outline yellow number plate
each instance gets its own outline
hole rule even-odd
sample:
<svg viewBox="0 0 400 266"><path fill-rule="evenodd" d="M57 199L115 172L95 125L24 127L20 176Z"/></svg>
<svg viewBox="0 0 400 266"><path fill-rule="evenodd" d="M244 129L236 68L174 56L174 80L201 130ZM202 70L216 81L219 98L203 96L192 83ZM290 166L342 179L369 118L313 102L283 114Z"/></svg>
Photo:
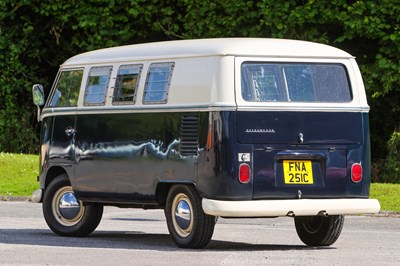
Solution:
<svg viewBox="0 0 400 266"><path fill-rule="evenodd" d="M287 184L313 184L313 180L312 165L311 161L304 161L288 160L284 160L283 162L284 178L284 183Z"/></svg>

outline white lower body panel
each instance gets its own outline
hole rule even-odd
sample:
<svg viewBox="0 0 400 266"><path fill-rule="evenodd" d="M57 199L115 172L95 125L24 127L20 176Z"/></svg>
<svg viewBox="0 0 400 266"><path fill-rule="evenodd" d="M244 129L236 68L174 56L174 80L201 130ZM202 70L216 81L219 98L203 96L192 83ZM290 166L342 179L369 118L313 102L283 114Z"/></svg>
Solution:
<svg viewBox="0 0 400 266"><path fill-rule="evenodd" d="M304 199L282 200L261 200L239 201L225 201L208 199L204 198L202 201L202 206L205 213L212 216L231 217L265 217L288 216L303 216L326 215L368 214L374 214L379 212L380 208L379 200L374 199Z"/></svg>

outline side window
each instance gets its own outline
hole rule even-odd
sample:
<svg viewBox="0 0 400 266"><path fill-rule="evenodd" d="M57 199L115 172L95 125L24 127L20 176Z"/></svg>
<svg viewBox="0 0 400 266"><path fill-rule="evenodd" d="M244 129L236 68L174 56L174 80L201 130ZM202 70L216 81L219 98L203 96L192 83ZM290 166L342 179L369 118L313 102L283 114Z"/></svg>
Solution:
<svg viewBox="0 0 400 266"><path fill-rule="evenodd" d="M167 101L168 90L170 85L172 73L174 67L174 63L155 63L150 65L145 86L143 100L143 104L158 103L166 103Z"/></svg>
<svg viewBox="0 0 400 266"><path fill-rule="evenodd" d="M83 74L83 70L63 70L60 74L49 104L50 107L72 107L77 106L78 99L82 78Z"/></svg>
<svg viewBox="0 0 400 266"><path fill-rule="evenodd" d="M104 105L105 101L106 90L108 85L112 69L111 65L106 67L95 67L91 68L89 75L84 97L84 105Z"/></svg>
<svg viewBox="0 0 400 266"><path fill-rule="evenodd" d="M116 80L113 96L113 101L112 99L113 104L134 104L138 85L141 72L143 65L124 65L119 68Z"/></svg>

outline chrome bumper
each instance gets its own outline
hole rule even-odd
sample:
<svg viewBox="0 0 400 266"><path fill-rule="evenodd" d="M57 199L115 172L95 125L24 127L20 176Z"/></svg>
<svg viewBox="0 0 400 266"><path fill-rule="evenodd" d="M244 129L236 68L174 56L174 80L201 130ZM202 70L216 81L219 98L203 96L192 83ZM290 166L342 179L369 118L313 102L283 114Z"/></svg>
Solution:
<svg viewBox="0 0 400 266"><path fill-rule="evenodd" d="M289 216L300 216L329 215L365 214L374 214L379 212L380 208L379 200L373 199L307 199L285 200L261 200L239 201L222 201L203 198L202 201L202 206L205 213L212 216L231 217L266 217Z"/></svg>
<svg viewBox="0 0 400 266"><path fill-rule="evenodd" d="M33 192L31 198L31 200L35 203L41 203L42 201L43 190L42 189L38 189L34 191Z"/></svg>

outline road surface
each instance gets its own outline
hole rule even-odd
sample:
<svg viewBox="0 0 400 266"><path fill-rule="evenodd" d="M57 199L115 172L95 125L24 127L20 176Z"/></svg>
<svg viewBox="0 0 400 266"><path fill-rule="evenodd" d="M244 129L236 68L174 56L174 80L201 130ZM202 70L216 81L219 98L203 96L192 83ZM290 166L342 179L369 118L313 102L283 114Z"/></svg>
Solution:
<svg viewBox="0 0 400 266"><path fill-rule="evenodd" d="M0 265L186 265L319 265L400 265L400 218L390 217L346 216L344 228L340 237L333 246L326 248L311 248L304 245L297 237L292 218L258 219L219 219L211 242L204 250L184 250L175 246L168 233L163 211L157 210L122 209L106 206L102 221L96 231L86 238L59 237L52 233L45 223L41 210L41 205L28 202L0 202Z"/></svg>

